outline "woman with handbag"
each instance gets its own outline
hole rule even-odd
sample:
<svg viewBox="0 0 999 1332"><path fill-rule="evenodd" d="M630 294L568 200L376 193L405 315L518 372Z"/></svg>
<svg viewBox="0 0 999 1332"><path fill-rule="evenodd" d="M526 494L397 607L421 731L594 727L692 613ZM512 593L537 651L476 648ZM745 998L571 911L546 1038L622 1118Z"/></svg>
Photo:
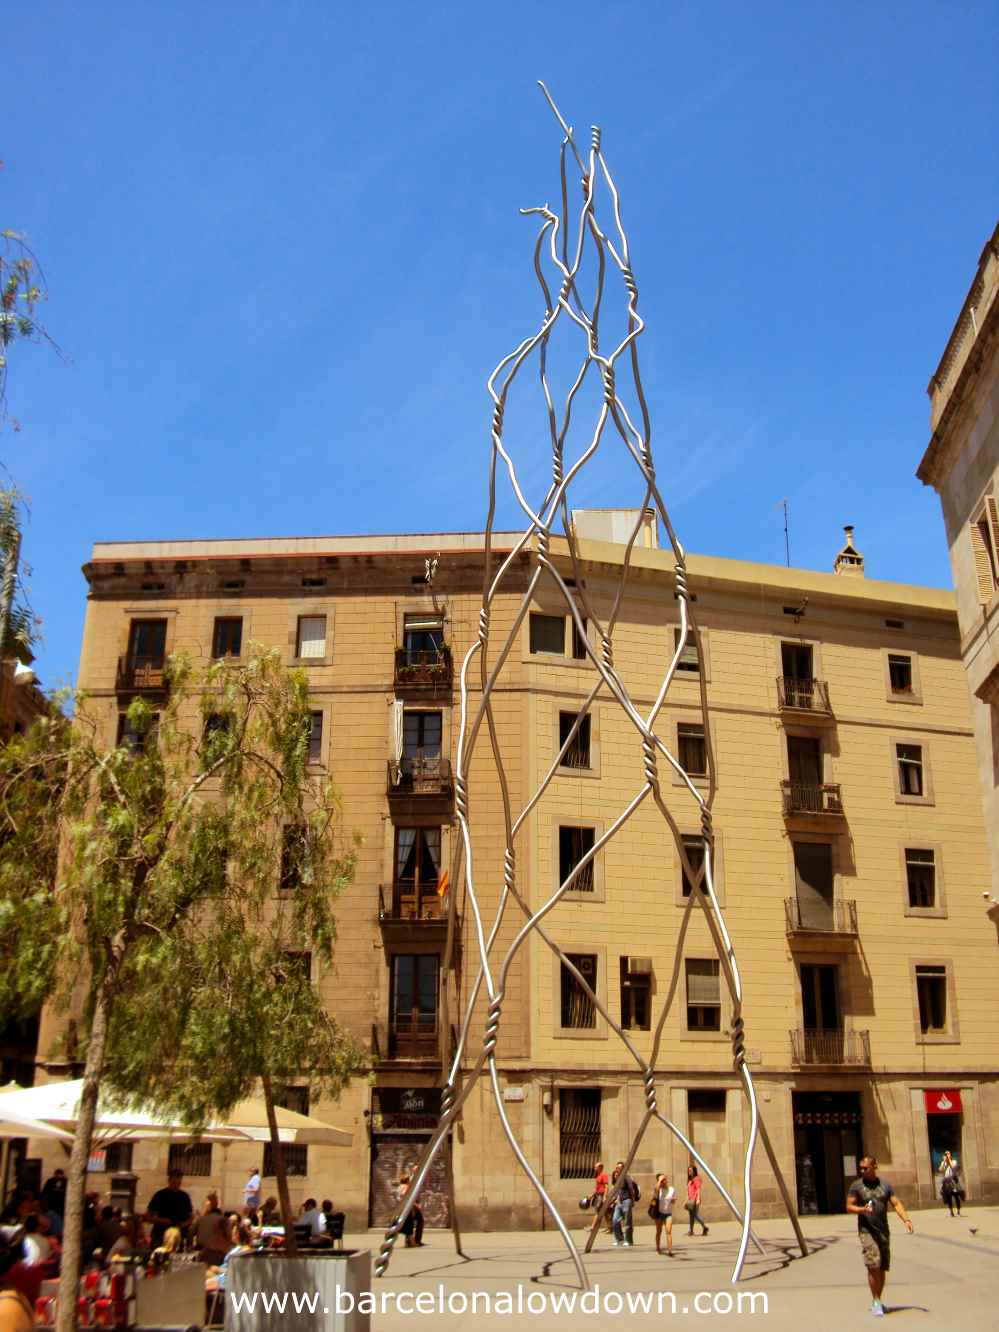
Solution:
<svg viewBox="0 0 999 1332"><path fill-rule="evenodd" d="M951 1216L960 1216L963 1192L958 1171L959 1167L957 1159L953 1157L950 1152L946 1151L940 1163L938 1170L942 1176L941 1189L941 1196L944 1202L948 1206Z"/></svg>
<svg viewBox="0 0 999 1332"><path fill-rule="evenodd" d="M696 1166L690 1164L687 1171L688 1180L687 1189L688 1196L685 1205L689 1218L689 1224L688 1235L693 1235L695 1221L702 1227L702 1235L708 1235L708 1228L701 1217L699 1211L701 1200L701 1181Z"/></svg>
<svg viewBox="0 0 999 1332"><path fill-rule="evenodd" d="M667 1175L665 1173L657 1175L654 1198L649 1207L649 1215L654 1220L656 1229L656 1254L662 1254L661 1241L662 1230L665 1225L667 1242L667 1256L673 1257L672 1231L673 1225L673 1208L676 1196L676 1190L670 1186Z"/></svg>

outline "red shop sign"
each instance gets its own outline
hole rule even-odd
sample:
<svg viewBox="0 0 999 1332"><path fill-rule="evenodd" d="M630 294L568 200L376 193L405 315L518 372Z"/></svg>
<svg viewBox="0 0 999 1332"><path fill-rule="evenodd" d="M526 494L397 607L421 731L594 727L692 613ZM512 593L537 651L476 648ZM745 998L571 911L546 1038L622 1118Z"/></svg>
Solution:
<svg viewBox="0 0 999 1332"><path fill-rule="evenodd" d="M926 1110L927 1114L962 1114L961 1092L955 1089L924 1091Z"/></svg>

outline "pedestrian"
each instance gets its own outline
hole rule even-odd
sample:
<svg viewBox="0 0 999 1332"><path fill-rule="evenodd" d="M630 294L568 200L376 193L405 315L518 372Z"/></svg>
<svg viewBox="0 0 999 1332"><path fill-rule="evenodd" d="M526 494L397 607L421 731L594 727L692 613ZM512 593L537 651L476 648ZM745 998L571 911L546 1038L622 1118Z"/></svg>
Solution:
<svg viewBox="0 0 999 1332"><path fill-rule="evenodd" d="M950 1151L946 1151L940 1163L938 1170L942 1177L941 1184L941 1197L948 1207L951 1216L960 1216L963 1191L959 1175L959 1161L951 1155Z"/></svg>
<svg viewBox="0 0 999 1332"><path fill-rule="evenodd" d="M633 1247L633 1206L639 1195L638 1187L624 1169L624 1162L620 1161L615 1165L611 1178L611 1188L613 1192L613 1230L615 1247Z"/></svg>
<svg viewBox="0 0 999 1332"><path fill-rule="evenodd" d="M888 1182L878 1176L876 1158L867 1155L860 1162L861 1176L851 1184L848 1194L846 1211L858 1217L858 1231L872 1297L871 1314L884 1317L886 1311L882 1299L886 1275L890 1267L890 1239L887 1214L889 1202L901 1219L910 1235L914 1230L903 1205Z"/></svg>
<svg viewBox="0 0 999 1332"><path fill-rule="evenodd" d="M701 1196L701 1181L696 1166L689 1165L687 1171L687 1200L684 1207L688 1212L689 1224L688 1235L693 1235L695 1222L702 1227L701 1234L708 1235L708 1228L700 1214Z"/></svg>
<svg viewBox="0 0 999 1332"><path fill-rule="evenodd" d="M244 1207L246 1212L257 1211L260 1205L261 1197L261 1182L259 1170L252 1168L244 1188Z"/></svg>
<svg viewBox="0 0 999 1332"><path fill-rule="evenodd" d="M183 1231L187 1227L193 1216L193 1207L189 1194L182 1189L182 1171L173 1170L169 1172L167 1186L154 1194L143 1219L152 1223L150 1246L154 1250L162 1245L167 1230L172 1227L178 1228Z"/></svg>
<svg viewBox="0 0 999 1332"><path fill-rule="evenodd" d="M656 1176L655 1194L649 1209L650 1216L654 1219L656 1228L656 1254L662 1254L661 1241L662 1231L665 1226L667 1245L667 1255L673 1257L672 1231L673 1227L673 1209L676 1196L676 1189L669 1185L667 1174L663 1173Z"/></svg>
<svg viewBox="0 0 999 1332"><path fill-rule="evenodd" d="M424 1217L423 1212L417 1199L413 1205L403 1225L402 1230L407 1247L423 1247ZM397 1194L400 1205L411 1189L412 1175L407 1171L402 1174L397 1184Z"/></svg>
<svg viewBox="0 0 999 1332"><path fill-rule="evenodd" d="M595 1218L599 1218L601 1208L603 1208L603 1219L607 1234L612 1233L612 1208L605 1206L610 1179L606 1172L602 1161L597 1161L594 1167L595 1182L594 1187L594 1192L591 1199L591 1205Z"/></svg>

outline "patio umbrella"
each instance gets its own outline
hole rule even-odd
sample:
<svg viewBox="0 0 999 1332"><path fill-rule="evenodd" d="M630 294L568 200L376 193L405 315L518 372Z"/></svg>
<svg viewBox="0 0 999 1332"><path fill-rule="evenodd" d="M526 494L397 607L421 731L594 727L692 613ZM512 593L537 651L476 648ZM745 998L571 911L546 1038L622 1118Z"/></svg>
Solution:
<svg viewBox="0 0 999 1332"><path fill-rule="evenodd" d="M36 1137L57 1139L72 1142L74 1136L70 1132L8 1109L0 1113L0 1139Z"/></svg>
<svg viewBox="0 0 999 1332"><path fill-rule="evenodd" d="M279 1107L275 1107L279 1138L282 1143L304 1145L351 1147L353 1139L352 1133L334 1127L314 1117ZM226 1126L253 1140L264 1142L271 1140L265 1101L261 1098L248 1098L236 1105L227 1118Z"/></svg>
<svg viewBox="0 0 999 1332"><path fill-rule="evenodd" d="M12 1116L26 1117L63 1130L75 1130L83 1079L48 1083L0 1092L0 1121ZM195 1137L182 1123L131 1105L113 1110L99 1100L94 1129L94 1145L124 1137L140 1139L179 1138ZM210 1125L199 1136L202 1141L244 1140L248 1135L230 1126ZM17 1136L33 1136L22 1132Z"/></svg>

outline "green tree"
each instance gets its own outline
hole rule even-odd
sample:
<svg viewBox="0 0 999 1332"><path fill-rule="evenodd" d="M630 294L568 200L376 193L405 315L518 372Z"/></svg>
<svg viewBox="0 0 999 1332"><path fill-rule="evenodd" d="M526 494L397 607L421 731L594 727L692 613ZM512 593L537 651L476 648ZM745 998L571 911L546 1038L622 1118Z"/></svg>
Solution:
<svg viewBox="0 0 999 1332"><path fill-rule="evenodd" d="M7 404L7 377L10 349L18 342L46 342L58 352L58 348L39 320L39 308L46 298L44 278L37 260L21 233L9 229L0 231L0 427L8 419ZM14 418L13 427L18 430L20 425Z"/></svg>
<svg viewBox="0 0 999 1332"><path fill-rule="evenodd" d="M167 691L159 711L139 697L129 706L120 745L102 746L94 708L82 699L72 725L46 719L0 751L0 805L7 839L0 869L0 942L12 963L13 978L0 984L1 1019L41 990L82 1005L87 1040L82 1093L69 1167L59 1321L60 1332L73 1329L80 1261L84 1191L98 1098L102 1085L124 1098L181 1106L192 1125L243 1096L250 1069L282 1086L298 1072L291 1064L307 1052L286 1012L287 1041L264 1050L255 1026L267 1011L253 999L253 986L275 989L278 944L294 937L328 960L336 935L331 901L353 874L353 855L338 852L338 801L330 783L307 763L311 714L305 673L285 670L277 652L253 652L242 666L219 661L197 678L182 658L167 664ZM358 1062L360 1054L314 1000L307 1012L324 1044L323 1064L306 1062L306 1075L335 1088ZM303 872L279 895L282 854L289 825L300 832L308 851ZM166 1087L153 1068L173 1048L175 1073L206 1076L197 1094ZM219 1074L214 1085L204 1070L219 1063L220 1040L247 1076ZM40 855L52 856L53 844L60 849L54 881L38 875ZM226 1028L212 1027L211 996L227 1018ZM305 986L294 987L296 1001L309 1002Z"/></svg>
<svg viewBox="0 0 999 1332"><path fill-rule="evenodd" d="M25 507L21 494L14 488L0 489L0 661L30 660L32 648L37 638L37 626L28 603L20 558L23 519Z"/></svg>

